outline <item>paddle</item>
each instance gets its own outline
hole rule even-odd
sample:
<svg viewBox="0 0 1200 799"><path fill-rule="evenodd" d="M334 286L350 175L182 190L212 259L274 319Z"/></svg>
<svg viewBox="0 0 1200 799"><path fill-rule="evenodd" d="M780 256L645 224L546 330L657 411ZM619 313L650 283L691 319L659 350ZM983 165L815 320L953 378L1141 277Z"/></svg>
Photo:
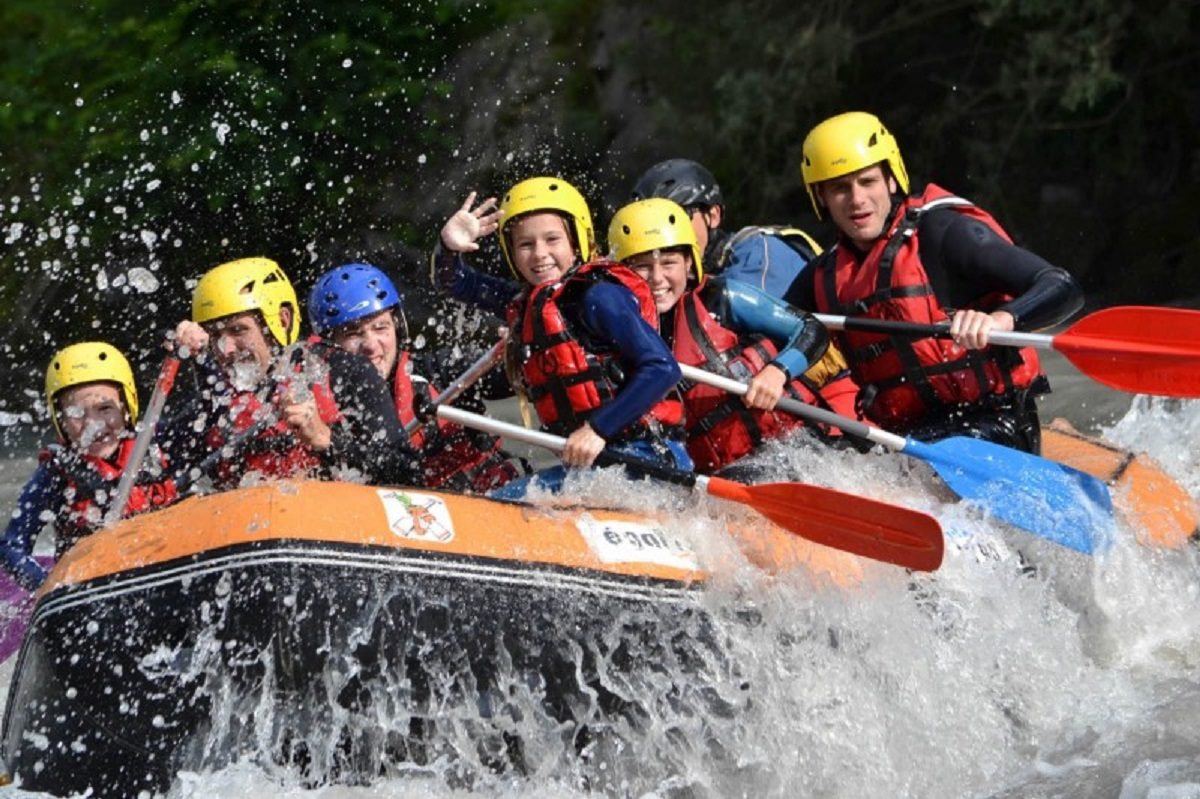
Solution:
<svg viewBox="0 0 1200 799"><path fill-rule="evenodd" d="M1181 309L1138 306L1109 308L1087 315L1061 333L1054 335L1013 332L998 332L990 334L989 343L1021 347L1029 346L1059 351L1082 372L1097 381L1116 389L1136 393L1189 398L1200 397L1200 311ZM817 319L830 328L908 336L949 338L948 325L934 325L875 319L816 314Z"/></svg>
<svg viewBox="0 0 1200 799"><path fill-rule="evenodd" d="M121 518L154 435L157 424L168 396L172 388L180 366L180 359L174 355L167 355L162 364L157 381L128 461L122 474L115 493L103 520L103 527L109 527Z"/></svg>
<svg viewBox="0 0 1200 799"><path fill-rule="evenodd" d="M748 485L722 478L699 475L606 450L600 462L625 465L640 473L705 492L716 497L749 506L790 532L823 545L916 570L933 571L941 564L944 542L941 527L933 517L913 510L852 495L827 488L794 482ZM564 438L443 405L437 408L437 416L462 425L561 453L566 443Z"/></svg>
<svg viewBox="0 0 1200 799"><path fill-rule="evenodd" d="M504 330L499 340L478 359L461 375L445 388L432 403L433 408L453 402L460 395L489 371L503 358L509 332ZM422 414L405 425L404 430L405 435L411 438L414 432L428 421Z"/></svg>
<svg viewBox="0 0 1200 799"><path fill-rule="evenodd" d="M1106 544L1112 519L1112 502L1106 485L1091 475L1034 455L986 441L959 436L928 443L903 437L791 398L783 398L776 407L801 418L838 427L846 433L926 461L959 497L975 502L1005 522L1087 555ZM684 378L743 396L748 389L744 383L680 363Z"/></svg>

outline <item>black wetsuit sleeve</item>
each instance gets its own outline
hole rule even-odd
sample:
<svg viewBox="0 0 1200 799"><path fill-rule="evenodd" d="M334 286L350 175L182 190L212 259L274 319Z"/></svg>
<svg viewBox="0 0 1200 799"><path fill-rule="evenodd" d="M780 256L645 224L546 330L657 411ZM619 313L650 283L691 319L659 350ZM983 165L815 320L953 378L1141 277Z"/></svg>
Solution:
<svg viewBox="0 0 1200 799"><path fill-rule="evenodd" d="M832 249L827 251L809 263L809 265L798 274L784 294L783 299L788 303L796 308L810 312L816 312L816 307L814 277L817 271L814 267L825 259L831 257Z"/></svg>
<svg viewBox="0 0 1200 799"><path fill-rule="evenodd" d="M995 292L1012 295L1013 299L991 310L1003 310L1012 313L1017 330L1035 330L1062 322L1078 312L1084 303L1082 289L1069 273L1031 252L1006 241L986 224L950 209L937 209L923 215L919 227L920 257L943 308L966 308L980 297Z"/></svg>
<svg viewBox="0 0 1200 799"><path fill-rule="evenodd" d="M330 346L323 354L329 363L329 378L332 392L343 419L331 426L332 446L323 456L328 465L342 465L361 471L371 483L415 484L419 479L419 457L404 434L386 383L369 361L362 357Z"/></svg>

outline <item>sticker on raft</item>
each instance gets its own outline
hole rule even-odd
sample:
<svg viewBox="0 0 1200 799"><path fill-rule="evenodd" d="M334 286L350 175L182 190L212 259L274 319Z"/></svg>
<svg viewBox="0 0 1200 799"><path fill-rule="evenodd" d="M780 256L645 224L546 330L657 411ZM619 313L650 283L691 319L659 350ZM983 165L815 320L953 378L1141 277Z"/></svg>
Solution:
<svg viewBox="0 0 1200 799"><path fill-rule="evenodd" d="M444 543L451 541L455 534L452 520L445 502L436 496L391 489L376 489L387 516L389 528L395 535L406 539Z"/></svg>
<svg viewBox="0 0 1200 799"><path fill-rule="evenodd" d="M680 539L671 536L660 526L629 521L597 519L584 512L576 521L576 525L591 549L603 563L650 563L687 570L700 570L694 555Z"/></svg>

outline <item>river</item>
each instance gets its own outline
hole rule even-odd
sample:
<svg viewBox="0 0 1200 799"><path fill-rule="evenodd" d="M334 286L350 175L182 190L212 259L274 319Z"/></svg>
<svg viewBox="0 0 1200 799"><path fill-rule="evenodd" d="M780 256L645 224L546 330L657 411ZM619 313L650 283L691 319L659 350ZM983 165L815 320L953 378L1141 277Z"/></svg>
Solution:
<svg viewBox="0 0 1200 799"><path fill-rule="evenodd" d="M677 532L719 568L702 601L713 610L730 655L738 666L737 685L716 685L740 695L738 713L694 719L687 741L649 736L646 758L669 752L671 767L639 769L610 793L633 797L996 797L1118 797L1122 799L1200 798L1200 631L1196 550L1164 551L1137 546L1129 529L1120 529L1113 549L1094 558L1056 548L1001 525L937 490L926 468L885 453L867 455L779 449L766 456L820 484L912 506L936 515L949 535L945 564L933 575L913 575L884 564L867 564L862 585L846 587L803 570L768 576L731 553L720 525L703 521L716 513L711 502L690 500L677 490L646 485L621 489L601 480L592 490L644 511L675 510ZM1200 498L1200 403L1151 400L1102 389L1052 354L1047 359L1056 391L1042 402L1043 420L1063 415L1082 428L1103 433L1117 443L1148 452L1196 498ZM179 775L170 797L443 797L465 795L433 774L384 780L371 786L310 788L249 762L211 773ZM476 789L498 797L591 796L572 782L570 769L551 766L526 777L500 776ZM0 463L0 489L7 507L33 464L27 457ZM0 797L34 796L8 787Z"/></svg>

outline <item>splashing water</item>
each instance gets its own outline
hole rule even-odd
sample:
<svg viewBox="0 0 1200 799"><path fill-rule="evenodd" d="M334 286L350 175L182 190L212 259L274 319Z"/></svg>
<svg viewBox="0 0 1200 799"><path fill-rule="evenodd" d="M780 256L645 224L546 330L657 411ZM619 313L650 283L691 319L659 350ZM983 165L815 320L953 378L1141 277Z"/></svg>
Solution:
<svg viewBox="0 0 1200 799"><path fill-rule="evenodd" d="M591 505L617 504L668 520L670 532L686 540L714 575L695 601L705 615L677 624L675 644L628 671L607 658L614 640L580 635L566 614L536 620L553 628L570 661L595 668L600 684L624 700L626 713L610 716L593 697L571 711L599 731L581 748L572 727L546 715L536 686L509 668L522 654L502 649L500 676L486 702L445 703L437 720L438 740L420 766L388 770L368 785L329 785L311 793L301 772L260 759L223 762L217 754L239 728L259 730L264 753L281 745L270 733L285 719L268 686L280 667L269 650L251 654L265 675L264 691L248 698L227 685L208 685L224 726L210 730L208 767L179 775L170 796L248 795L267 790L286 796L364 797L389 795L460 796L474 790L501 796L637 795L646 796L915 796L930 797L1059 795L1145 797L1200 782L1195 719L1200 693L1191 677L1200 662L1195 550L1169 551L1140 547L1123 523L1109 552L1091 559L996 524L973 507L950 500L921 467L885 454L834 453L802 446L771 445L757 459L780 478L800 473L813 482L929 511L951 532L944 566L934 574L909 574L888 565L860 562L860 578L848 586L802 566L769 574L752 564L725 528L761 524L739 508L648 483L628 484L615 469L570 480L560 505L585 495ZM402 728L413 718L403 671L368 687L370 715L353 719L334 699L360 666L334 658L323 691L298 704L312 714L309 726L367 731ZM1141 445L1179 480L1194 480L1194 452L1176 452L1181 430L1193 434L1200 422L1196 405L1139 400L1107 433L1116 440ZM182 668L201 676L213 642L199 641L187 660L166 652L144 662L143 668ZM522 739L527 769L521 774L488 766L504 738L499 729ZM440 661L431 645L429 666L451 693L473 684L453 661ZM305 740L307 756L318 764L337 757L338 740ZM364 639L388 612L385 601L364 606L360 628ZM636 628L639 613L629 610L619 627Z"/></svg>

